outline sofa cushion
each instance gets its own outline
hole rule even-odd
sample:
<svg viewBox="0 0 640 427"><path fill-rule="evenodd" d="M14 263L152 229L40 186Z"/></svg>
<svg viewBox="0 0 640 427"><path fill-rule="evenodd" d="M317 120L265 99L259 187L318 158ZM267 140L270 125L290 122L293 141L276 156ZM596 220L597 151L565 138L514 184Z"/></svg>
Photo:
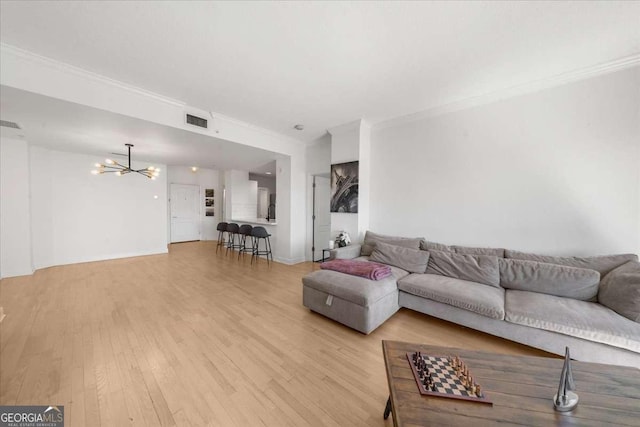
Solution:
<svg viewBox="0 0 640 427"><path fill-rule="evenodd" d="M598 271L603 278L608 272L629 261L638 261L638 256L634 254L621 254L600 256L584 257L561 257L533 254L506 249L505 252L505 258L527 260L562 265L580 268L585 268Z"/></svg>
<svg viewBox="0 0 640 427"><path fill-rule="evenodd" d="M484 255L495 256L499 258L504 258L505 249L501 248L492 248L476 247L472 247L458 246L454 245L452 247L456 253L462 254L473 255Z"/></svg>
<svg viewBox="0 0 640 427"><path fill-rule="evenodd" d="M441 275L454 278L476 282L492 286L498 287L500 280L498 262L498 258L493 256L477 255L466 255L440 251L431 250L426 273Z"/></svg>
<svg viewBox="0 0 640 427"><path fill-rule="evenodd" d="M598 284L600 280L600 274L594 270L516 259L498 259L500 271L500 286L508 289L512 289L536 292L582 300L589 300L595 298L598 292Z"/></svg>
<svg viewBox="0 0 640 427"><path fill-rule="evenodd" d="M302 278L303 285L349 301L361 306L367 307L373 304L390 293L397 291L397 280L408 275L409 273L401 269L391 266L392 275L381 280L375 281L330 270L318 270L308 274ZM366 258L359 258L359 260L366 260Z"/></svg>
<svg viewBox="0 0 640 427"><path fill-rule="evenodd" d="M512 323L550 331L618 347L640 353L640 324L619 315L603 305L596 303L532 292L513 290L507 290L505 300L506 315L505 320Z"/></svg>
<svg viewBox="0 0 640 427"><path fill-rule="evenodd" d="M428 264L429 256L429 252L414 249L406 248L381 242L378 241L370 257L370 260L376 262L398 267L409 272L416 273L424 273Z"/></svg>
<svg viewBox="0 0 640 427"><path fill-rule="evenodd" d="M444 276L429 274L411 274L398 281L398 288L404 292L463 309L491 318L503 320L505 315L504 306L504 289Z"/></svg>
<svg viewBox="0 0 640 427"><path fill-rule="evenodd" d="M420 244L420 249L423 250L427 251L434 250L446 252L455 252L454 247L439 243L427 241L423 239Z"/></svg>
<svg viewBox="0 0 640 427"><path fill-rule="evenodd" d="M635 322L640 322L640 263L636 261L630 261L608 273L601 282L598 297L600 303Z"/></svg>
<svg viewBox="0 0 640 427"><path fill-rule="evenodd" d="M415 249L419 249L422 238L411 238L394 236L390 236L374 233L370 231L366 231L363 244L362 243L361 256L370 256L377 242L381 242L393 245Z"/></svg>

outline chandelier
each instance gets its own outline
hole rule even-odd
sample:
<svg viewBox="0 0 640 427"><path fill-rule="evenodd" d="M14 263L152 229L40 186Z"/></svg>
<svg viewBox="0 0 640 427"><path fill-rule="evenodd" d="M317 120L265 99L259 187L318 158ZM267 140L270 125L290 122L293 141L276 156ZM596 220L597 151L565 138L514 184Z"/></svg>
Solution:
<svg viewBox="0 0 640 427"><path fill-rule="evenodd" d="M106 159L104 164L100 163L95 164L96 169L92 170L91 173L95 175L107 173L115 173L115 175L121 176L131 172L135 172L153 180L159 175L161 169L150 166L146 168L136 170L131 168L131 149L134 144L125 144L128 148L128 166L125 166L111 159Z"/></svg>

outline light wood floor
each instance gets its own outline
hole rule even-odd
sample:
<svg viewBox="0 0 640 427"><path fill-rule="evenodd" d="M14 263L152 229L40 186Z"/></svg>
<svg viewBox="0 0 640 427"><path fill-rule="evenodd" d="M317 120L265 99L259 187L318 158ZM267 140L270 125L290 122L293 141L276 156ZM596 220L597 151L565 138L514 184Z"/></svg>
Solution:
<svg viewBox="0 0 640 427"><path fill-rule="evenodd" d="M301 276L318 266L310 263L288 266L276 263L268 267L263 258L257 265L215 252L214 241L171 245L170 254L56 267L37 271L33 276L1 280L0 304L8 315L0 325L0 404L64 404L67 426L179 425L184 426L391 426L391 419L384 421L382 415L388 392L380 340L391 339L492 351L509 354L541 355L545 353L403 309L368 337L305 309L301 302Z"/></svg>

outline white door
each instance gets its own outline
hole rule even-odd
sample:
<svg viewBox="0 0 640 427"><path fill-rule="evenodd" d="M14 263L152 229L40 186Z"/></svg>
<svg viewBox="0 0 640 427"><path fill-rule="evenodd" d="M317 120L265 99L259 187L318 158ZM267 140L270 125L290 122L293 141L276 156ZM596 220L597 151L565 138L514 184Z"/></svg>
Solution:
<svg viewBox="0 0 640 427"><path fill-rule="evenodd" d="M314 228L315 236L315 259L319 261L322 257L322 249L328 248L329 241L331 237L330 195L330 179L325 177L315 176L315 182L316 186L315 191L315 224Z"/></svg>
<svg viewBox="0 0 640 427"><path fill-rule="evenodd" d="M171 243L200 240L200 199L199 195L200 191L199 186L195 185L171 184L170 191L171 237Z"/></svg>

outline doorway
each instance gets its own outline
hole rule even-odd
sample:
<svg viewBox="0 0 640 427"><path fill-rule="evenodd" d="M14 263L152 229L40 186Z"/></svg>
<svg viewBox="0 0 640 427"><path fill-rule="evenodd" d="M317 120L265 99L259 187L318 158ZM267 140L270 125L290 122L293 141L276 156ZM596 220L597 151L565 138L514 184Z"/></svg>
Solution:
<svg viewBox="0 0 640 427"><path fill-rule="evenodd" d="M322 260L322 249L326 249L331 238L330 194L330 178L323 176L313 176L313 203L312 220L313 224L312 237L312 256L314 261L318 261Z"/></svg>
<svg viewBox="0 0 640 427"><path fill-rule="evenodd" d="M200 240L200 189L198 185L170 184L170 211L171 219L170 242L173 243Z"/></svg>

